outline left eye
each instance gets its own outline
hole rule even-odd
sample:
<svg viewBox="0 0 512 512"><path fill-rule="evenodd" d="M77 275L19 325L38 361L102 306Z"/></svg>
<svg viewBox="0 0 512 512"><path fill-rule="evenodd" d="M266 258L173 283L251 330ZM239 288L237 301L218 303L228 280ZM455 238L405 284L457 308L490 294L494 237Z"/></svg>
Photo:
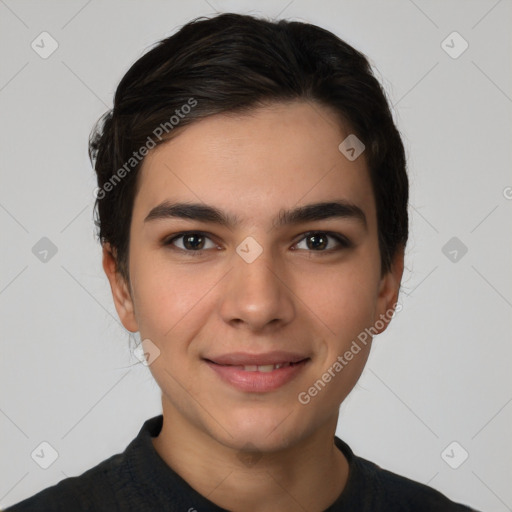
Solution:
<svg viewBox="0 0 512 512"><path fill-rule="evenodd" d="M341 235L334 234L330 234L325 232L312 232L307 234L301 241L297 246L299 249L313 249L314 252L324 252L324 250L329 250L336 249L336 243L333 246L329 244L329 239L335 240L337 242L338 248L341 246L341 248L349 247L350 245L349 241ZM298 247L300 243L305 244L306 247Z"/></svg>

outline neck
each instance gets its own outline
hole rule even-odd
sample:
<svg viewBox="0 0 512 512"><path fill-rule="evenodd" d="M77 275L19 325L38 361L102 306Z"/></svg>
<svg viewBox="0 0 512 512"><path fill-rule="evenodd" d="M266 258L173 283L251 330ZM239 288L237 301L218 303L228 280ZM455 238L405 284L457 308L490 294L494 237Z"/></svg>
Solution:
<svg viewBox="0 0 512 512"><path fill-rule="evenodd" d="M321 512L328 508L341 494L348 478L349 466L345 456L333 443L338 418L337 414L310 435L294 444L276 452L266 453L242 452L220 443L206 432L191 424L168 402L163 400L164 422L159 436L153 439L153 444L160 457L197 492L220 507L233 511L256 512L284 512L302 510Z"/></svg>

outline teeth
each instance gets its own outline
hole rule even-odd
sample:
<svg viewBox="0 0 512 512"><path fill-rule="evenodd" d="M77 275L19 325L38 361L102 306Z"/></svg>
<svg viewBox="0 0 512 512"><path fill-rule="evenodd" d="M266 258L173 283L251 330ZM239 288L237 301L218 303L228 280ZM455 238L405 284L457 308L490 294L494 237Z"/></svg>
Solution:
<svg viewBox="0 0 512 512"><path fill-rule="evenodd" d="M282 368L290 365L290 363L277 363L279 364L271 365L251 365L243 366L243 370L245 371L249 371L270 372L276 369Z"/></svg>
<svg viewBox="0 0 512 512"><path fill-rule="evenodd" d="M259 372L270 372L274 370L276 365L263 365L257 367Z"/></svg>

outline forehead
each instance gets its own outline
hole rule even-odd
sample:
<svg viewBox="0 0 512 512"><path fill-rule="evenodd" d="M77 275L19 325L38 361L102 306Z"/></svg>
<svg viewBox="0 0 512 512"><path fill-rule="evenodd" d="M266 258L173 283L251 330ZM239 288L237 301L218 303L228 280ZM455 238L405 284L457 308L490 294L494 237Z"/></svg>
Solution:
<svg viewBox="0 0 512 512"><path fill-rule="evenodd" d="M373 211L373 196L364 154L352 162L340 152L338 146L351 133L349 127L342 125L338 116L328 108L313 102L294 102L271 105L242 114L214 115L187 126L169 141L158 146L148 154L139 173L135 209L140 216L160 202L171 200L202 202L222 208L249 222L256 217L263 218L275 213L280 208L290 208L297 205L341 198L359 205L371 218Z"/></svg>

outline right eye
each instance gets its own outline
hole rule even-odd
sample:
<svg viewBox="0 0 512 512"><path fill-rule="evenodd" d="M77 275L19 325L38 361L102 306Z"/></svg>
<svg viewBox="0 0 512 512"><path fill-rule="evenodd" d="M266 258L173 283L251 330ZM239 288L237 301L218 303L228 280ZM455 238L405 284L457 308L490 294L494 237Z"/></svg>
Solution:
<svg viewBox="0 0 512 512"><path fill-rule="evenodd" d="M165 246L173 246L180 251L194 255L200 255L205 250L217 247L205 233L199 232L187 232L183 233L180 233L171 237L166 239L163 244ZM210 247L205 247L206 240L210 240Z"/></svg>

